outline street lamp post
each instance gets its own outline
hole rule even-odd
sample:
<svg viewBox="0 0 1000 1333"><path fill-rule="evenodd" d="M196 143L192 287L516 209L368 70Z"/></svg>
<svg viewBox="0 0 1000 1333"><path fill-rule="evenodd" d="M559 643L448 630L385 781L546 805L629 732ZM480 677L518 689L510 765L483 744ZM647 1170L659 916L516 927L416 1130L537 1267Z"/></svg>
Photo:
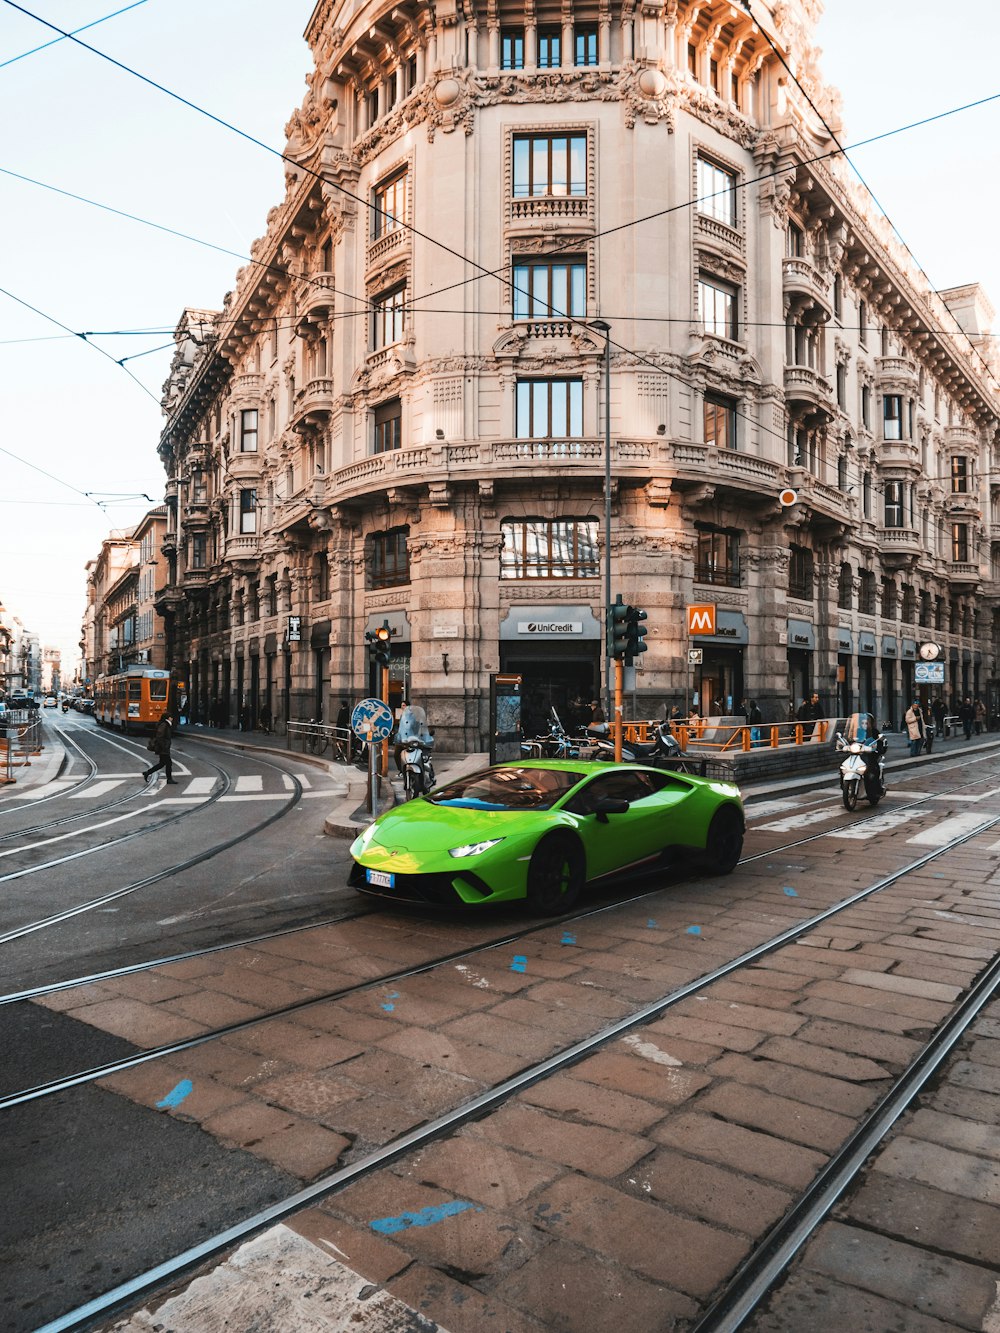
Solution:
<svg viewBox="0 0 1000 1333"><path fill-rule="evenodd" d="M612 719L612 699L611 680L612 660L610 618L611 596L611 428L610 393L611 325L599 319L590 321L588 327L602 335L605 342L604 369L604 444L605 556L604 579L605 591L604 680L605 718Z"/></svg>

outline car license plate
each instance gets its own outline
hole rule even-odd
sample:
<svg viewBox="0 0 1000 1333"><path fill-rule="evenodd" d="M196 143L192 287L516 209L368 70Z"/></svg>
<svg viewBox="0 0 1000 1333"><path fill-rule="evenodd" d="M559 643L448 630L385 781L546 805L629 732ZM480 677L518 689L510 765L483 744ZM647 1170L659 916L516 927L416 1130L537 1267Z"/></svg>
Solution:
<svg viewBox="0 0 1000 1333"><path fill-rule="evenodd" d="M366 869L366 878L368 883L377 887L394 888L394 875L390 873L371 869Z"/></svg>

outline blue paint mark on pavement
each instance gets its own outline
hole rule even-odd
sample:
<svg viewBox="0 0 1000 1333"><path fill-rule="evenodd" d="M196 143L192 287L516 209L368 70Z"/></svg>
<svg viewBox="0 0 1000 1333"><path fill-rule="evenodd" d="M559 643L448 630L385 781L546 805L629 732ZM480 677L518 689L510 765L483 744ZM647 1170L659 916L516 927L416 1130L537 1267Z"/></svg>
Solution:
<svg viewBox="0 0 1000 1333"><path fill-rule="evenodd" d="M783 889L783 893L787 896L792 897L798 896L797 891L790 886L785 886Z"/></svg>
<svg viewBox="0 0 1000 1333"><path fill-rule="evenodd" d="M696 935L696 936L701 934L701 927L696 925L690 926L686 929L686 933L692 935Z"/></svg>
<svg viewBox="0 0 1000 1333"><path fill-rule="evenodd" d="M388 993L388 1002L381 1004L382 1009L388 1012L394 1011L395 1005L391 1001L399 997L399 993L394 991Z"/></svg>
<svg viewBox="0 0 1000 1333"><path fill-rule="evenodd" d="M576 936L571 932L564 930L561 940L561 944L576 944Z"/></svg>
<svg viewBox="0 0 1000 1333"><path fill-rule="evenodd" d="M526 956L520 955L515 955L511 964L511 970L517 972L523 973L526 971L527 961Z"/></svg>
<svg viewBox="0 0 1000 1333"><path fill-rule="evenodd" d="M655 919L649 918L647 921L647 928L652 929L657 928L657 923Z"/></svg>
<svg viewBox="0 0 1000 1333"><path fill-rule="evenodd" d="M167 1094L165 1098L156 1104L158 1109L164 1109L173 1108L181 1104L190 1094L194 1090L192 1081L185 1079L180 1082Z"/></svg>
<svg viewBox="0 0 1000 1333"><path fill-rule="evenodd" d="M426 1207L415 1212L405 1212L397 1216L373 1220L370 1225L373 1230L383 1235L391 1235L413 1227L424 1227L435 1224L448 1218L469 1210L482 1211L479 1207L469 1202L454 1200L443 1205Z"/></svg>

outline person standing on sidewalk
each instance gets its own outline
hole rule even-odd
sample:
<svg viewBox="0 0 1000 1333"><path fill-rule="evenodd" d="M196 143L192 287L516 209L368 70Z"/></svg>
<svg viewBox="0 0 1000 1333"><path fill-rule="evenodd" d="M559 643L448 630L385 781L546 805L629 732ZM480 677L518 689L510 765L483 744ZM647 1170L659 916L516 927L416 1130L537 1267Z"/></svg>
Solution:
<svg viewBox="0 0 1000 1333"><path fill-rule="evenodd" d="M910 757L915 757L919 755L925 739L925 725L923 711L918 699L914 699L905 714L904 720L909 740Z"/></svg>
<svg viewBox="0 0 1000 1333"><path fill-rule="evenodd" d="M158 755L158 763L143 771L143 780L146 781L161 768L165 770L166 780L168 784L176 785L172 775L171 745L173 732L173 717L165 713L158 723L149 744L149 748Z"/></svg>

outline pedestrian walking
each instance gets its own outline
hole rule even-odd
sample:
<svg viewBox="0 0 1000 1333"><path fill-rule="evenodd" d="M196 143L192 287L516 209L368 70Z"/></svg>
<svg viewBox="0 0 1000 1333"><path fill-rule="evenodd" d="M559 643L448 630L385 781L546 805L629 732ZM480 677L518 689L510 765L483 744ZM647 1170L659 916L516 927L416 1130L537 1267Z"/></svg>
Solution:
<svg viewBox="0 0 1000 1333"><path fill-rule="evenodd" d="M975 733L978 737L986 728L987 709L981 698L977 697L973 702L974 714L974 725Z"/></svg>
<svg viewBox="0 0 1000 1333"><path fill-rule="evenodd" d="M259 711L258 725L260 730L266 734L270 734L272 723L271 710L265 702L261 707Z"/></svg>
<svg viewBox="0 0 1000 1333"><path fill-rule="evenodd" d="M750 730L751 746L758 746L761 742L761 732L762 714L755 700L744 701L746 723Z"/></svg>
<svg viewBox="0 0 1000 1333"><path fill-rule="evenodd" d="M943 739L945 735L945 731L944 722L947 715L947 709L943 699L939 695L933 702L931 706L931 712L934 719L937 736Z"/></svg>
<svg viewBox="0 0 1000 1333"><path fill-rule="evenodd" d="M906 713L904 719L909 740L910 757L915 757L919 755L925 739L925 719L919 700L914 699Z"/></svg>
<svg viewBox="0 0 1000 1333"><path fill-rule="evenodd" d="M958 717L962 724L965 738L967 740L971 738L975 716L975 711L970 697L966 696L963 701L958 710Z"/></svg>
<svg viewBox="0 0 1000 1333"><path fill-rule="evenodd" d="M239 729L244 732L248 732L252 730L252 710L249 702L245 702L241 710L239 720Z"/></svg>
<svg viewBox="0 0 1000 1333"><path fill-rule="evenodd" d="M172 775L171 745L173 732L173 719L171 715L165 713L157 724L153 735L148 743L148 748L158 756L158 763L143 771L143 780L148 781L152 774L161 769L165 769L166 783L176 785Z"/></svg>

